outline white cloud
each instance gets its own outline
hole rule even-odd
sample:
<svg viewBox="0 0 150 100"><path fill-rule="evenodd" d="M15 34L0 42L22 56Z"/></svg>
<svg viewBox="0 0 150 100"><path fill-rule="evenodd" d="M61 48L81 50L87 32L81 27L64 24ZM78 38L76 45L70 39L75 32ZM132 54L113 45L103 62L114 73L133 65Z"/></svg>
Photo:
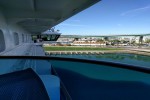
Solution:
<svg viewBox="0 0 150 100"><path fill-rule="evenodd" d="M75 24L64 23L62 24L58 24L61 26L69 26L80 27L84 27L88 25Z"/></svg>
<svg viewBox="0 0 150 100"><path fill-rule="evenodd" d="M122 26L122 24L117 24L117 26Z"/></svg>
<svg viewBox="0 0 150 100"><path fill-rule="evenodd" d="M150 5L148 6L147 6L135 9L130 10L122 13L121 16L125 16L134 14L140 12L145 11L150 9Z"/></svg>
<svg viewBox="0 0 150 100"><path fill-rule="evenodd" d="M72 22L81 22L81 20L69 20Z"/></svg>

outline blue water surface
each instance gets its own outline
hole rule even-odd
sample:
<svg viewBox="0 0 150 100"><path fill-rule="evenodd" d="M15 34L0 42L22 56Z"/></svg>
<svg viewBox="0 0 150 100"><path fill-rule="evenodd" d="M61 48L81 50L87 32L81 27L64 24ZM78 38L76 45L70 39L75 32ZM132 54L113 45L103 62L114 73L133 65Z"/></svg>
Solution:
<svg viewBox="0 0 150 100"><path fill-rule="evenodd" d="M95 60L106 61L120 63L126 64L133 65L137 66L150 67L150 56L141 55L135 54L119 53L111 53L109 54L93 55L52 55L50 56L61 57L66 57L73 58L88 59Z"/></svg>

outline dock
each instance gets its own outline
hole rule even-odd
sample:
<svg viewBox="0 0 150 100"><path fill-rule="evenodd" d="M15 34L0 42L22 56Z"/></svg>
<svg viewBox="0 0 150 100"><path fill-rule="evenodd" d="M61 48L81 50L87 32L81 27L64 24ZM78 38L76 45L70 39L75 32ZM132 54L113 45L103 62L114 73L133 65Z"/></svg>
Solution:
<svg viewBox="0 0 150 100"><path fill-rule="evenodd" d="M104 54L104 52L100 51L47 51L46 50L45 55L97 55Z"/></svg>
<svg viewBox="0 0 150 100"><path fill-rule="evenodd" d="M99 51L45 51L45 55L47 56L54 55L101 55L111 53L122 53L137 54L150 56L150 51L148 50L149 51L143 50L145 51L141 50L137 50L130 49L126 50L113 50Z"/></svg>

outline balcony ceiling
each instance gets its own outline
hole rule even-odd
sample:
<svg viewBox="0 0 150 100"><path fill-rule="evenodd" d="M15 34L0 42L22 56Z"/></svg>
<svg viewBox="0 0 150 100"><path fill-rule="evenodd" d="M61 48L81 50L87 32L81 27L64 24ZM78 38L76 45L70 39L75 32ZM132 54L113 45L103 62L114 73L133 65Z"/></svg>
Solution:
<svg viewBox="0 0 150 100"><path fill-rule="evenodd" d="M15 24L14 23L19 25L28 31L34 34L43 32L52 27L56 25L70 17L83 10L101 0L0 0L0 9L2 9L5 16L9 23Z"/></svg>

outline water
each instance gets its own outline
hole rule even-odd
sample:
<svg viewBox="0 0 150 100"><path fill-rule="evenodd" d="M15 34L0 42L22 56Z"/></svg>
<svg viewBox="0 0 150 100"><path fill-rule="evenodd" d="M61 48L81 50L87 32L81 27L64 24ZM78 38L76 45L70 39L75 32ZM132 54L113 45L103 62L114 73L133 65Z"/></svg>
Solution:
<svg viewBox="0 0 150 100"><path fill-rule="evenodd" d="M150 56L139 55L137 54L133 54L117 53L111 53L113 54L109 54L95 55L53 55L51 56L62 57L67 57L74 58L87 59L96 60L107 61L121 63L140 66L146 67L150 67Z"/></svg>

